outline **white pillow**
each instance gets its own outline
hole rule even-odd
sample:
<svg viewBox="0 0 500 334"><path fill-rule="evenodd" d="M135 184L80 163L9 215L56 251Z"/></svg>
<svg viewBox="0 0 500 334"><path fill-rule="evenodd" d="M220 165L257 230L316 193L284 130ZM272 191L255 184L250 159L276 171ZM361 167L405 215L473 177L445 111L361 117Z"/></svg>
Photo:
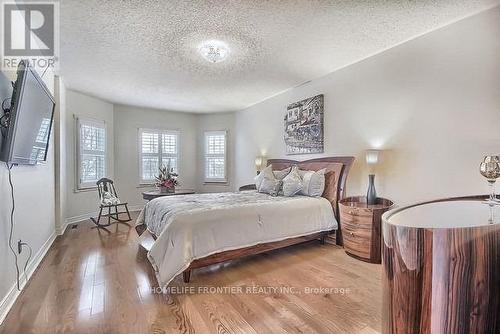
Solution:
<svg viewBox="0 0 500 334"><path fill-rule="evenodd" d="M278 180L273 175L270 177L266 176L262 181L258 190L259 191L257 192L270 194L272 196L277 196L281 188L282 181Z"/></svg>
<svg viewBox="0 0 500 334"><path fill-rule="evenodd" d="M257 191L258 189L259 191L262 182L265 177L272 178L274 178L274 175L272 169L272 165L269 165L260 172L254 179Z"/></svg>
<svg viewBox="0 0 500 334"><path fill-rule="evenodd" d="M283 179L283 183L282 187L284 196L290 197L295 195L301 191L303 187L303 183L297 167L294 167L288 175Z"/></svg>
<svg viewBox="0 0 500 334"><path fill-rule="evenodd" d="M303 184L303 188L300 192L300 194L313 197L317 197L322 195L324 191L325 185L325 175L326 169L322 169L318 171L307 171L299 170L298 172L301 176Z"/></svg>

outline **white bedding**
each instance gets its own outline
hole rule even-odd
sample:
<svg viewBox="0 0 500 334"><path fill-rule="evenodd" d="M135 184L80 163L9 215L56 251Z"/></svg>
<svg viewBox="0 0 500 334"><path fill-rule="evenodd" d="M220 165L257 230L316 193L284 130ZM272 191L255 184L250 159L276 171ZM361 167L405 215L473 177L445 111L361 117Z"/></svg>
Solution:
<svg viewBox="0 0 500 334"><path fill-rule="evenodd" d="M324 198L300 196L290 197L274 197L254 191L244 191L237 193L226 193L183 195L158 198L147 203L137 220L138 225L145 224L148 230L158 236L147 255L156 273L158 282L161 287L167 286L175 276L187 269L192 261L218 252L295 237L338 228L330 202Z"/></svg>

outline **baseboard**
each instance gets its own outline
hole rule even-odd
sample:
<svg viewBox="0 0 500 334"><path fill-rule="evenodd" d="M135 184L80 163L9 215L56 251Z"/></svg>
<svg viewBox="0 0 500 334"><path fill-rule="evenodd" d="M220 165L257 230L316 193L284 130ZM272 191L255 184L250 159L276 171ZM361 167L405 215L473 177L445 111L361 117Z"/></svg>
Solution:
<svg viewBox="0 0 500 334"><path fill-rule="evenodd" d="M66 229L69 225L78 223L89 220L92 217L97 217L99 212L95 211L97 212L88 213L72 217L66 218L63 226L59 227L57 230L58 235L63 235ZM130 212L141 211L144 207L144 205L132 205L128 206Z"/></svg>
<svg viewBox="0 0 500 334"><path fill-rule="evenodd" d="M2 324L8 313L23 290L29 280L40 264L56 238L56 233L54 232L45 243L41 246L39 250L33 257L30 263L28 264L26 272L26 278L21 273L20 280L20 287L21 291L17 291L17 285L15 282L14 284L4 298L0 302L0 324Z"/></svg>
<svg viewBox="0 0 500 334"><path fill-rule="evenodd" d="M63 235L66 229L69 224L66 222L62 225L64 226L58 226L56 229L56 234L60 236Z"/></svg>

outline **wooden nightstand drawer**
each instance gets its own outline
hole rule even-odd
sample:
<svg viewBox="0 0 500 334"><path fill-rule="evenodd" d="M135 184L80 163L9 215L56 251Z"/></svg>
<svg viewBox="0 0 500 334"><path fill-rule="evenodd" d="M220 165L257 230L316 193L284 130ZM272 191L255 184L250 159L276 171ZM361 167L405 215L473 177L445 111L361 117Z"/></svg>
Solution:
<svg viewBox="0 0 500 334"><path fill-rule="evenodd" d="M339 201L341 233L343 240L346 253L355 256L356 258L375 263L381 263L381 257L380 245L381 236L381 215L392 207L393 203L387 199L378 198L376 205L367 205L365 197L350 197Z"/></svg>
<svg viewBox="0 0 500 334"><path fill-rule="evenodd" d="M370 242L372 237L372 231L371 227L369 228L366 227L353 224L344 224L342 228L346 231L346 234L350 234L354 233L359 236L364 238L366 241Z"/></svg>
<svg viewBox="0 0 500 334"><path fill-rule="evenodd" d="M357 216L346 214L342 214L342 211L340 217L341 218L341 222L345 225L350 225L354 227L354 226L360 228L366 228L371 230L373 222L373 217L372 215L368 216Z"/></svg>
<svg viewBox="0 0 500 334"><path fill-rule="evenodd" d="M363 258L370 258L371 244L371 237L364 233L357 231L352 231L344 228L343 238L345 251L349 253Z"/></svg>
<svg viewBox="0 0 500 334"><path fill-rule="evenodd" d="M348 215L353 216L372 217L373 214L371 210L369 209L360 208L352 207L345 207L345 214Z"/></svg>

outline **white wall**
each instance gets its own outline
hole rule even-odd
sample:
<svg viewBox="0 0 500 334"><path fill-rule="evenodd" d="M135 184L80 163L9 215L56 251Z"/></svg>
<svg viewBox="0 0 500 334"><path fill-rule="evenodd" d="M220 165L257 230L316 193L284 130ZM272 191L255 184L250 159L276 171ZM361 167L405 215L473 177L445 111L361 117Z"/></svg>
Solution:
<svg viewBox="0 0 500 334"><path fill-rule="evenodd" d="M254 174L254 157L263 153L272 158L284 158L283 117L288 104L318 94L325 94L325 153L320 155L288 156L292 158L307 159L319 156L354 155L357 159L348 181L348 195L365 194L367 181L367 169L364 162L364 150L371 148L385 149L377 174L377 187L379 194L396 200L398 204L440 197L488 192L486 183L477 170L484 154L500 154L500 8L496 8L436 31L267 100L235 114L236 152L235 162L236 184L250 183Z"/></svg>
<svg viewBox="0 0 500 334"><path fill-rule="evenodd" d="M47 162L34 166L13 166L12 173L16 209L14 219L13 247L17 250L17 240L21 239L32 247L33 255L27 269L28 277L32 272L55 237L55 221L54 158L54 139L51 135L48 153ZM0 295L0 323L11 305L15 300L17 293L15 286L15 275L14 258L8 246L10 223L11 198L8 177L8 171L3 161L0 166ZM54 77L53 72L48 70L43 79L50 91L54 93ZM28 252L26 248L18 257L18 261L21 271L27 259ZM15 80L15 72L3 73L11 80Z"/></svg>
<svg viewBox="0 0 500 334"><path fill-rule="evenodd" d="M66 222L71 222L86 219L88 218L89 213L95 213L98 208L98 199L97 190L77 190L76 151L76 137L77 139L76 120L77 117L88 118L105 122L107 134L106 138L107 142L107 177L114 178L114 133L113 110L113 104L71 90L67 90L66 95L66 115L65 119L66 129L66 167L67 181Z"/></svg>
<svg viewBox="0 0 500 334"><path fill-rule="evenodd" d="M216 114L202 114L198 116L197 139L198 154L197 161L197 186L196 190L201 193L208 192L222 192L233 191L238 188L234 183L234 149L235 151L234 142L234 113L220 113ZM219 130L227 130L227 162L228 184L206 183L204 181L204 135L205 131L216 131Z"/></svg>
<svg viewBox="0 0 500 334"><path fill-rule="evenodd" d="M181 184L179 189L195 189L197 184L197 146L196 141L197 115L191 114L119 105L114 105L115 132L115 179L118 192L122 201L127 201L131 206L144 205L141 192L153 189L153 187L140 186L139 175L139 152L138 129L142 128L176 130L180 130L180 163L178 167L180 173L179 180Z"/></svg>

